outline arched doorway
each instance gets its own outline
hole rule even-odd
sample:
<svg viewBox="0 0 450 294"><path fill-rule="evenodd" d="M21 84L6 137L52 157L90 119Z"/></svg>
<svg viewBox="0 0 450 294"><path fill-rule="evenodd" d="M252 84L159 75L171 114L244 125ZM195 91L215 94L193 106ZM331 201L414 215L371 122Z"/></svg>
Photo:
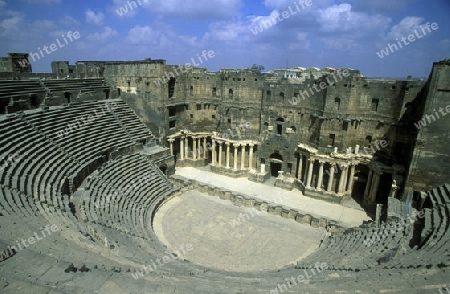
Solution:
<svg viewBox="0 0 450 294"><path fill-rule="evenodd" d="M278 177L278 170L279 172L282 168L283 159L281 155L276 151L270 155L270 164L271 176L276 177Z"/></svg>

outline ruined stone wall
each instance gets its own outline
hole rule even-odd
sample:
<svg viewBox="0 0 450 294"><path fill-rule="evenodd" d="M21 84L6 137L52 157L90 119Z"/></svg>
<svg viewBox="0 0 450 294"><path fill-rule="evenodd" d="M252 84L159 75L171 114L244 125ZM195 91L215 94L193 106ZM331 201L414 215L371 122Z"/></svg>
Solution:
<svg viewBox="0 0 450 294"><path fill-rule="evenodd" d="M185 128L195 131L206 131L231 132L243 125L249 126L243 135L248 138L268 140L274 135L289 133L287 137L283 137L285 142L277 144L278 138L273 139L275 145L272 149L294 148L300 141L325 150L336 147L340 150L358 145L367 147L372 141L384 139L392 126L405 110L403 105L414 98L414 90L408 84L415 84L414 89L420 90L420 81L399 81L367 79L363 77L356 71L351 71L349 76L332 77L336 73L328 74L330 83L326 88L318 91L311 89L325 79L316 80L309 78L303 83L293 82L289 79L261 75L249 70L232 70L226 69L213 73L200 68L185 68L178 66L167 65L163 62L148 61L150 62L106 63L105 77L112 81L113 87L119 89L122 96L149 125L155 134L162 133L173 134Z"/></svg>
<svg viewBox="0 0 450 294"><path fill-rule="evenodd" d="M12 67L10 62L8 58L7 57L3 57L1 58L0 59L0 73L4 73L2 72L8 73L12 72Z"/></svg>
<svg viewBox="0 0 450 294"><path fill-rule="evenodd" d="M157 61L129 62L109 62L105 63L104 77L106 82L111 86L111 98L120 98L124 99L142 120L155 136L165 136L166 125L165 121L166 117L166 105L168 103L165 93L166 85L156 85L155 81L163 75L165 68L165 61L155 60Z"/></svg>
<svg viewBox="0 0 450 294"><path fill-rule="evenodd" d="M386 140L389 145L383 150L384 162L389 166L395 164L408 165L414 134L405 130L403 126L399 126L424 85L425 81L408 79L398 80L368 79L356 72L329 83L325 89L317 91L310 89L322 81L326 81L324 77L317 79L307 78L303 83L296 80L259 74L248 70L235 70L225 69L218 72L209 72L205 69L166 65L164 61L150 61L105 63L105 79L113 87L112 98L120 96L133 108L155 135L160 137L163 142L166 136L174 134L184 129L194 132L211 132L228 133L231 139L255 139L260 142L254 159L259 163L272 157L283 159L282 171L295 173L298 160L296 152L298 143L303 143L318 149L320 153L330 154L336 146L341 153L348 147L367 147L377 141ZM413 154L417 159L418 152Z"/></svg>
<svg viewBox="0 0 450 294"><path fill-rule="evenodd" d="M429 83L423 109L419 102L415 106L417 111L421 112L418 120L422 118L422 123L416 121L414 126L418 131L417 139L413 153L407 181L406 189L410 191L426 191L435 187L449 182L450 176L450 159L448 142L450 137L448 126L450 125L450 60L434 63L432 72L430 76Z"/></svg>
<svg viewBox="0 0 450 294"><path fill-rule="evenodd" d="M32 68L31 64L28 59L29 55L28 53L8 53L7 57L0 58L0 73L12 73L16 74L27 73L32 73Z"/></svg>

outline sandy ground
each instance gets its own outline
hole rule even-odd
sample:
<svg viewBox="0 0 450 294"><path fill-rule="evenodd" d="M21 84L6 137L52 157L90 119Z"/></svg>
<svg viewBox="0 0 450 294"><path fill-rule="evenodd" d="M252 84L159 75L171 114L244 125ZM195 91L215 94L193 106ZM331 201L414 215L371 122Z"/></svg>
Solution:
<svg viewBox="0 0 450 294"><path fill-rule="evenodd" d="M231 202L193 190L170 200L160 208L154 219L153 226L159 238L173 251L180 248L181 244L192 244L193 249L184 256L189 261L208 267L231 271L255 271L280 268L285 265L294 263L317 249L325 233L324 229L315 228L273 215L243 207L234 206ZM246 214L245 221L239 224L235 222L241 213Z"/></svg>

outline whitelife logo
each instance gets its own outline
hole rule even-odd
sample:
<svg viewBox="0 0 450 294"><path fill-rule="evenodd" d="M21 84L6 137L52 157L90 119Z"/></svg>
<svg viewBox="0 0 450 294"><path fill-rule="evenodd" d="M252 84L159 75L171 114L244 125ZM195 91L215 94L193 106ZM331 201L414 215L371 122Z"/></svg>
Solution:
<svg viewBox="0 0 450 294"><path fill-rule="evenodd" d="M193 56L191 59L192 65L191 63L187 63L179 68L179 73L176 66L173 69L173 71L166 71L163 76L164 77L156 79L154 82L156 86L159 86L166 83L171 79L169 78L176 78L182 74L183 74L189 71L194 66L198 66L211 59L215 57L215 52L212 50L208 50L210 51L203 50L201 57L197 52L197 58L200 63L196 63L196 61Z"/></svg>
<svg viewBox="0 0 450 294"><path fill-rule="evenodd" d="M423 35L419 35L421 34L417 30L414 30L414 34L410 34L407 38L409 42L406 41L406 37L401 37L401 42L397 38L396 38L398 46L403 49L403 47L401 43L402 41L405 46L406 46L415 41L416 41L416 36L418 40L419 39L420 39L427 35L427 30L429 34L430 33L435 30L439 28L437 23L435 22L431 23L427 22L424 29L424 27L420 26ZM376 53L379 57L381 59L389 55L389 54L399 50L399 49L396 44L392 44L388 43L388 46L384 49L383 49ZM388 51L390 50L391 52Z"/></svg>
<svg viewBox="0 0 450 294"><path fill-rule="evenodd" d="M254 35L256 35L263 32L265 30L263 29L268 29L273 26L277 24L277 21L280 22L296 14L307 7L311 6L312 4L312 0L300 0L298 4L295 1L294 3L296 10L293 10L291 6L288 6L289 11L283 11L281 14L277 13L275 15L271 15L269 20L264 20L260 22L259 26L255 26L254 28L250 28L250 29Z"/></svg>
<svg viewBox="0 0 450 294"><path fill-rule="evenodd" d="M41 237L36 233L38 232L34 232L34 237L32 236L30 237L26 240L22 239L16 241L17 246L8 246L8 248L0 253L0 261L1 261L5 260L14 255L18 253L18 252L39 241L46 237L51 235L52 232L56 232L60 229L55 224L51 225L47 224L45 227L41 232L42 237ZM28 241L28 245L26 241ZM44 233L47 232L47 234ZM22 247L23 244L23 249Z"/></svg>
<svg viewBox="0 0 450 294"><path fill-rule="evenodd" d="M163 265L171 262L179 257L181 257L186 254L186 250L188 252L193 250L193 248L192 244L186 244L188 245L181 244L179 249L175 251L175 255L168 251L164 251L169 255L163 256L162 260L159 258L155 259L159 266L163 266ZM153 260L151 261L152 265L143 265L143 270L138 270L137 272L136 270L134 274L131 274L134 279L136 280L144 276L144 270L146 275L147 274L152 271L157 269L157 266ZM183 255L179 252L182 251Z"/></svg>
<svg viewBox="0 0 450 294"><path fill-rule="evenodd" d="M64 47L69 44L68 39L67 41L66 36L70 41L71 42L80 38L81 37L80 32L76 31L72 33L72 31L68 31L66 35L62 35L64 41L62 44L58 37L58 39L56 39L56 43L57 44L53 43L49 46L45 46L41 49L39 46L38 49L39 53L35 53L31 52L28 54L30 55L28 59L24 59L18 63L23 67L27 67L30 63L30 57L32 58L33 62L40 59L40 58L45 56L42 50L48 55L49 55L53 52L57 51L59 49Z"/></svg>

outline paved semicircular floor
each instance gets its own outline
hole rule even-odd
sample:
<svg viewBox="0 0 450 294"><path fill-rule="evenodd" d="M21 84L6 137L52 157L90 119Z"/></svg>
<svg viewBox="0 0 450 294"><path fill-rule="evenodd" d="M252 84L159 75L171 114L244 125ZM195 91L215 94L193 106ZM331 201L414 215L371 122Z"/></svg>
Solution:
<svg viewBox="0 0 450 294"><path fill-rule="evenodd" d="M277 269L285 265L294 263L317 249L325 233L324 229L315 228L263 212L252 210L246 207L237 207L228 201L193 190L170 200L159 209L153 221L153 227L160 240L173 251L183 245L192 244L193 249L183 257L188 260L206 267L238 272ZM248 218L240 224L235 223L241 213L246 214Z"/></svg>

